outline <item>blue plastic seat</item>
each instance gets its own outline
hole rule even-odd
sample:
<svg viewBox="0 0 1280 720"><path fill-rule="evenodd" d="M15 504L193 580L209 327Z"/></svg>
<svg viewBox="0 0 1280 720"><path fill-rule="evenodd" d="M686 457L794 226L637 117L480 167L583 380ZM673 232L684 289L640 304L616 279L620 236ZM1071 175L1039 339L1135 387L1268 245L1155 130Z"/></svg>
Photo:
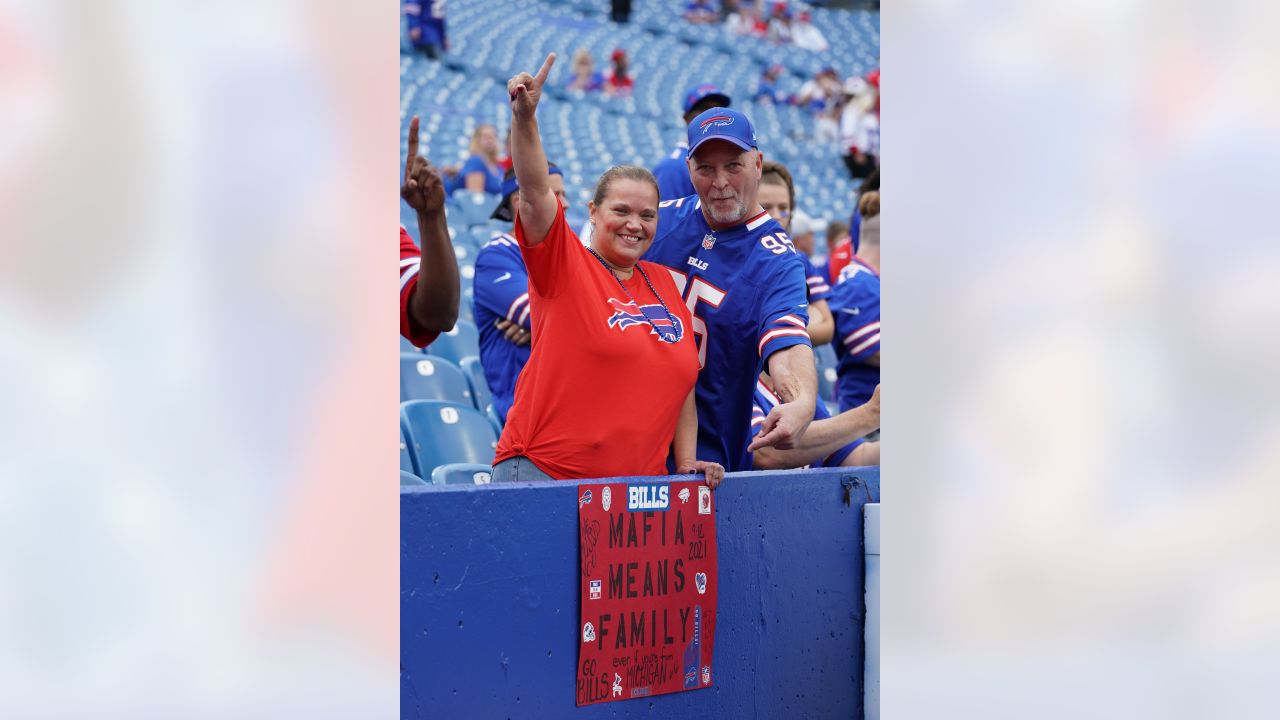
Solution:
<svg viewBox="0 0 1280 720"><path fill-rule="evenodd" d="M417 353L401 353L400 374L401 402L412 400L440 400L474 406L470 385L465 374L452 362L445 358Z"/></svg>
<svg viewBox="0 0 1280 720"><path fill-rule="evenodd" d="M451 463L435 467L431 473L431 483L436 485L447 484L481 485L490 483L492 476L492 467L486 464L468 463Z"/></svg>
<svg viewBox="0 0 1280 720"><path fill-rule="evenodd" d="M400 339L400 353L412 353L421 354L421 349L416 346L401 334Z"/></svg>
<svg viewBox="0 0 1280 720"><path fill-rule="evenodd" d="M456 364L460 363L463 357L474 355L479 356L479 344L478 331L474 323L460 319L453 329L445 333L441 333L437 338L425 351L431 355L445 358Z"/></svg>
<svg viewBox="0 0 1280 720"><path fill-rule="evenodd" d="M400 470L412 473L416 470L410 449L410 445L407 439L403 423L401 423L400 430Z"/></svg>
<svg viewBox="0 0 1280 720"><path fill-rule="evenodd" d="M498 438L486 417L469 405L437 401L415 400L401 403L401 415L408 430L407 434L421 473L429 476L428 470L444 464L457 463L487 464L492 462Z"/></svg>
<svg viewBox="0 0 1280 720"><path fill-rule="evenodd" d="M400 484L402 487L407 486L411 486L428 485L425 481L416 475L402 469L400 473Z"/></svg>
<svg viewBox="0 0 1280 720"><path fill-rule="evenodd" d="M470 384L474 406L479 410L484 411L491 403L492 396L483 372L483 367L478 356L467 356L461 360L460 365Z"/></svg>

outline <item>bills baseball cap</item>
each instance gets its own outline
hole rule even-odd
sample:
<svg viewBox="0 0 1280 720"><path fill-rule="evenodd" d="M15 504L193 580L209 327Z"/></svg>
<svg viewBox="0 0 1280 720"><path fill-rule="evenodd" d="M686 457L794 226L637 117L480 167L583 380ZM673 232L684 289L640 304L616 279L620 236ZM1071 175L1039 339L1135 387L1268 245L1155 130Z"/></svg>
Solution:
<svg viewBox="0 0 1280 720"><path fill-rule="evenodd" d="M700 145L710 140L726 140L745 150L757 149L756 134L750 120L741 112L728 108L711 108L700 114L691 121L688 127L688 151L691 156Z"/></svg>
<svg viewBox="0 0 1280 720"><path fill-rule="evenodd" d="M519 188L518 182L514 174L509 178L505 178L500 191L502 199L489 218L508 222L514 221L514 211L511 201L512 196ZM553 164L549 162L548 175L563 175L563 171Z"/></svg>
<svg viewBox="0 0 1280 720"><path fill-rule="evenodd" d="M707 83L703 83L693 88L686 94L683 106L683 112L687 113L691 110L699 103L708 98L718 98L720 107L727 107L731 104L731 100L729 96L715 84Z"/></svg>

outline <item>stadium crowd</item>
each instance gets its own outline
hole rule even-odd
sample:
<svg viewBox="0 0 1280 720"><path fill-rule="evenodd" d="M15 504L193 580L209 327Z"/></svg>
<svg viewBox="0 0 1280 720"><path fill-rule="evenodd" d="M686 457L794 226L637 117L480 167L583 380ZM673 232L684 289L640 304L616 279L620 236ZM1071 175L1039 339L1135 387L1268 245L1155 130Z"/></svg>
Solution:
<svg viewBox="0 0 1280 720"><path fill-rule="evenodd" d="M781 83L789 69L778 63L763 64L758 87L739 110L725 85L758 66L743 63L735 77L705 77L685 93L678 109L683 135L672 150L641 165L616 161L598 178L581 176L592 200L578 207L578 148L556 144L556 128L538 124L547 109L596 94L608 102L634 102L636 81L627 50L614 46L607 71L598 72L588 46L563 48L571 61L556 74L554 52L539 68L508 67L506 112L471 126L465 162L439 154L434 165L418 155L420 118L410 119L401 196L413 213L420 246L401 225L401 450L403 482L487 482L491 466L495 481L702 472L713 487L725 471L879 464L880 269L879 264L879 70L842 77L826 65L791 90ZM692 0L678 10L688 25L715 26L733 41L826 51L827 40L802 4ZM814 125L782 131L839 156L851 180L843 209L799 190L792 173L804 159L779 162L768 149L783 138L758 133L753 117L769 106L794 107ZM404 4L406 52L444 63L449 56L445 1ZM696 381L683 379L685 351L696 357ZM499 126L508 129L505 158L499 155ZM607 25L619 22L616 2Z"/></svg>

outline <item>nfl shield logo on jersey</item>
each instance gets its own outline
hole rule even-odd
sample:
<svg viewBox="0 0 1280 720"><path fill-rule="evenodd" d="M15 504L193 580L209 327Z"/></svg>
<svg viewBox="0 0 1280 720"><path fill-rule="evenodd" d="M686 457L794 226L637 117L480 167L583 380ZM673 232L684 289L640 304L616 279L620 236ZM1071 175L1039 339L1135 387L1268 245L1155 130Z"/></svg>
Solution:
<svg viewBox="0 0 1280 720"><path fill-rule="evenodd" d="M716 239L713 234L706 234L702 241L702 247L707 250L711 250L715 243Z"/></svg>

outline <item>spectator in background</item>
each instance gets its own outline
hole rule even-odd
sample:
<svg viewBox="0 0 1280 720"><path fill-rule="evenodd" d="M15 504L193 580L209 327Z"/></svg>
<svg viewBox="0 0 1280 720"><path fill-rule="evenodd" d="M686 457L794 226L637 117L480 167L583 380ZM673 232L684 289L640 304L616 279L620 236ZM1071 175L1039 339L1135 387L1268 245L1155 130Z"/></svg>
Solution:
<svg viewBox="0 0 1280 720"><path fill-rule="evenodd" d="M594 62L589 51L585 48L580 48L573 54L572 65L572 73L566 87L568 91L597 92L604 88L604 75L594 69Z"/></svg>
<svg viewBox="0 0 1280 720"><path fill-rule="evenodd" d="M840 82L834 67L825 67L816 76L802 85L795 97L795 104L814 113L819 113L835 102L841 90Z"/></svg>
<svg viewBox="0 0 1280 720"><path fill-rule="evenodd" d="M471 192L497 194L501 192L503 173L498 155L498 144L496 128L490 124L481 124L473 132L469 148L470 156L458 172L454 182L447 189L450 193L462 187Z"/></svg>
<svg viewBox="0 0 1280 720"><path fill-rule="evenodd" d="M628 58L625 50L618 48L611 53L611 60L613 67L604 74L604 90L606 95L617 97L624 97L632 95L634 80L628 73Z"/></svg>
<svg viewBox="0 0 1280 720"><path fill-rule="evenodd" d="M860 233L862 217L858 209L860 198L867 193L872 191L879 192L880 188L879 169L875 168L860 185L854 198L854 209L851 215L849 237L850 242L849 259L858 252L860 245Z"/></svg>
<svg viewBox="0 0 1280 720"><path fill-rule="evenodd" d="M796 47L806 50L818 52L825 52L829 50L829 43L821 31L811 23L811 15L809 11L805 10L798 13L790 28L792 41Z"/></svg>
<svg viewBox="0 0 1280 720"><path fill-rule="evenodd" d="M752 4L744 8L739 7L725 15L724 27L727 32L737 36L762 37L766 36L768 25L764 20L758 5Z"/></svg>
<svg viewBox="0 0 1280 720"><path fill-rule="evenodd" d="M880 381L880 269L863 258L874 256L878 264L880 221L879 193L872 191L863 195L859 202L859 211L863 218L860 233L862 241L858 255L841 272L832 294L831 307L836 318L839 406L843 411L860 406L869 400ZM874 245L874 254L867 249Z"/></svg>
<svg viewBox="0 0 1280 720"><path fill-rule="evenodd" d="M879 137L878 94L873 86L864 79L855 77L844 82L843 93L848 99L841 113L840 122L840 139L845 150L842 157L853 179L866 178L879 165Z"/></svg>
<svg viewBox="0 0 1280 720"><path fill-rule="evenodd" d="M529 274L530 299L535 317L533 351L518 383L516 400L496 449L493 482L533 479L571 479L666 474L668 451L675 455L676 473L703 472L713 488L723 476L723 466L695 460L697 427L694 393L698 364L689 311L679 302L679 292L671 275L660 267L639 259L652 240L658 218L658 186L647 169L631 166L612 167L600 179L589 209L597 229L588 248L582 245L565 220L563 206L552 191L535 111L555 56L550 53L535 77L521 72L507 82L512 115L514 168L521 192L514 228Z"/></svg>
<svg viewBox="0 0 1280 720"><path fill-rule="evenodd" d="M835 283L841 269L851 261L853 254L849 233L849 225L840 221L833 221L828 224L826 240L828 251L825 273L831 284Z"/></svg>
<svg viewBox="0 0 1280 720"><path fill-rule="evenodd" d="M403 13L406 18L409 39L414 49L424 53L431 59L437 59L443 51L449 49L445 29L445 2L427 0L429 7L425 14L420 0L406 0L403 4Z"/></svg>
<svg viewBox="0 0 1280 720"><path fill-rule="evenodd" d="M695 24L715 24L719 22L720 18L718 10L712 5L710 0L691 0L686 4L683 14L684 19L688 22Z"/></svg>
<svg viewBox="0 0 1280 720"><path fill-rule="evenodd" d="M763 72L752 101L770 104L786 104L790 101L790 97L782 89L779 82L785 68L780 64L775 63L768 66Z"/></svg>
<svg viewBox="0 0 1280 720"><path fill-rule="evenodd" d="M426 347L442 332L447 332L454 327L458 315L459 279L456 257L449 237L444 206L445 198L443 182L426 159L418 155L419 118L415 115L410 122L406 160L401 195L405 202L416 211L422 250L415 246L404 227L400 227L400 334L418 347Z"/></svg>
<svg viewBox="0 0 1280 720"><path fill-rule="evenodd" d="M763 164L758 196L760 205L789 235L794 217L794 184L788 169L781 163L766 160ZM804 266L809 315L808 331L813 347L831 342L834 331L834 323L828 305L831 288L825 277L815 269L807 251L799 251ZM812 245L810 235L810 251Z"/></svg>
<svg viewBox="0 0 1280 720"><path fill-rule="evenodd" d="M631 0L611 0L611 5L610 18L612 22L623 24L628 23L632 4Z"/></svg>
<svg viewBox="0 0 1280 720"><path fill-rule="evenodd" d="M799 209L793 209L789 231L791 239L797 250L807 257L813 260L816 248L815 244L816 234L818 227L817 221Z"/></svg>
<svg viewBox="0 0 1280 720"><path fill-rule="evenodd" d="M528 285L528 273L514 232L514 208L519 206L520 191L513 169L504 176L502 199L490 218L513 224L511 233L496 233L479 251L475 259L473 307L475 320L479 331L480 359L486 381L492 393L494 410L503 425L515 398L516 381L529 358L532 327ZM568 207L562 170L548 162L548 182L551 191L564 209Z"/></svg>
<svg viewBox="0 0 1280 720"><path fill-rule="evenodd" d="M670 154L656 165L652 171L659 184L660 199L665 200L690 196L696 193L690 178L687 161L688 153L688 143L682 138ZM709 109L717 107L730 107L731 98L715 84L705 83L692 88L686 95L683 105L683 121L686 126L696 116Z"/></svg>
<svg viewBox="0 0 1280 720"><path fill-rule="evenodd" d="M775 44L782 45L791 44L793 40L791 22L791 12L787 5L781 1L773 5L772 13L767 26L767 38Z"/></svg>

